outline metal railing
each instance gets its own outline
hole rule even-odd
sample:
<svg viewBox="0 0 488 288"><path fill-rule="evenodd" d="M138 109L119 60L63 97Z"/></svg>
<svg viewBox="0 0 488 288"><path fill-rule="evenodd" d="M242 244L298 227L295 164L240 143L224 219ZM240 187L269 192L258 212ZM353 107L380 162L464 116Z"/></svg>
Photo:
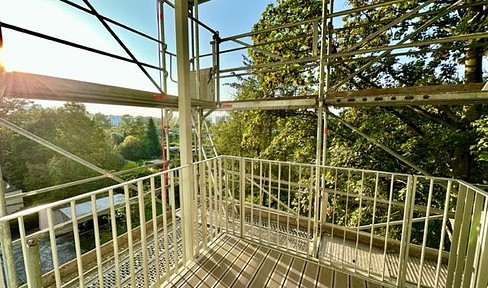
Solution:
<svg viewBox="0 0 488 288"><path fill-rule="evenodd" d="M2 234L2 284L6 283L8 287L17 287L25 284L29 287L120 287L124 285L149 287L168 280L170 276L184 266L182 254L184 250L179 212L181 195L179 174L184 169L193 169L195 177L199 177L199 168L205 167L205 176L200 178L211 178L218 175L218 158L208 160L158 173L67 199L31 208L0 218L0 226L9 225L14 228L12 234L18 234L18 239L6 244L3 240L6 236ZM193 251L195 255L206 248L208 243L221 232L217 221L212 225L202 225L202 219L211 218L218 206L219 189L215 181L200 182L200 189L195 189L192 199L195 207L192 221L195 233ZM46 228L26 229L26 220L32 217L46 219ZM59 254L67 252L60 247L62 237L69 237L74 250L69 257ZM200 201L200 191L204 191L213 197L214 201Z"/></svg>
<svg viewBox="0 0 488 288"><path fill-rule="evenodd" d="M487 287L488 277L481 272L488 264L486 249L488 226L486 192L465 182L452 179L357 169L352 169L246 158L223 156L224 177L223 198L228 208L225 228L227 232L260 244L299 256L367 280L394 287Z"/></svg>
<svg viewBox="0 0 488 288"><path fill-rule="evenodd" d="M26 283L31 287L53 285L57 287L107 287L118 286L147 287L163 283L186 264L183 260L184 246L182 225L193 225L192 254L188 259L195 259L222 232L231 234L263 246L267 246L385 286L400 287L487 287L488 281L488 254L488 208L487 193L465 182L459 180L366 170L322 166L228 156L220 156L214 158L148 176L53 203L43 205L0 218L1 227L10 223L14 234L18 225L18 239L8 243L2 242L3 268L1 276L13 287ZM181 219L179 211L179 202L182 194L179 175L183 168L193 172L192 219ZM40 213L46 214L47 228L35 230L26 229L26 219ZM67 260L60 253L60 238L72 234L73 256ZM40 244L48 247L50 259L39 261ZM107 206L100 205L104 201L109 201ZM135 185L138 190L131 190L131 185ZM85 247L88 242L94 247ZM5 249L9 244L14 249Z"/></svg>

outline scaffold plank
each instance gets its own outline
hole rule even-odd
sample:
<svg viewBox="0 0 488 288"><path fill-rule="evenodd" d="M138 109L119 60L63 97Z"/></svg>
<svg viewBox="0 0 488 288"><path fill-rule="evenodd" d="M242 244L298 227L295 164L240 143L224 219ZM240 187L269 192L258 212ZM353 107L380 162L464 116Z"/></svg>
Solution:
<svg viewBox="0 0 488 288"><path fill-rule="evenodd" d="M4 91L3 96L9 98L31 99L61 101L74 101L86 103L93 103L114 105L135 106L153 108L159 108L163 107L176 108L178 104L178 97L173 95L165 95L158 93L108 85L55 77L27 73L19 72L0 73L0 91ZM192 106L197 107L211 108L216 105L211 102L192 99Z"/></svg>
<svg viewBox="0 0 488 288"><path fill-rule="evenodd" d="M426 86L406 87L349 91L333 91L328 93L324 101L326 105L340 107L377 106L396 106L419 105L442 105L465 104L488 103L488 86L483 83L475 83L473 84L439 85L433 86ZM280 97L251 100L245 100L227 101L221 102L217 110L224 111L263 110L282 110L314 108L318 107L317 95L281 98Z"/></svg>

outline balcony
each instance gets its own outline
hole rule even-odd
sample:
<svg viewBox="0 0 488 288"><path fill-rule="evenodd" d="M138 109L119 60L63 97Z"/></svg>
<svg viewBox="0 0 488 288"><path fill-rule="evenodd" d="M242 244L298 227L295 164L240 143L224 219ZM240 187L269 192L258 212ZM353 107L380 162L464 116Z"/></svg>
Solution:
<svg viewBox="0 0 488 288"><path fill-rule="evenodd" d="M383 172L225 156L219 156L60 201L28 209L0 218L3 235L2 283L11 283L14 287L26 284L30 287L181 287L265 287L487 287L488 254L486 250L488 239L486 192L460 180ZM25 218L45 212L48 226L37 231L25 231ZM184 192L180 175L184 169L192 175L192 189ZM86 223L90 223L94 248L84 252ZM72 258L63 256L62 237L72 238ZM20 237L11 242L5 241L12 237L8 223L13 227L18 224ZM183 205L190 205L191 219L184 218ZM80 203L89 203L90 210L80 213ZM57 216L61 210L70 211L68 219ZM110 205L103 207L98 199L108 199ZM40 252L42 243L49 249ZM188 195L191 202L184 202Z"/></svg>

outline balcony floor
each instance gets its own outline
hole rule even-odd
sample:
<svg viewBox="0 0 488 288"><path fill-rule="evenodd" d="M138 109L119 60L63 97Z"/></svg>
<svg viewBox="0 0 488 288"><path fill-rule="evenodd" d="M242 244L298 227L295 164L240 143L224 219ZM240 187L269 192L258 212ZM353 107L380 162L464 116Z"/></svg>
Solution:
<svg viewBox="0 0 488 288"><path fill-rule="evenodd" d="M177 274L160 287L293 287L352 287L377 288L382 286L320 266L314 263L262 246L255 244L237 237L226 234L222 234L209 245L209 249L204 252L199 258Z"/></svg>
<svg viewBox="0 0 488 288"><path fill-rule="evenodd" d="M195 263L178 274L166 287L215 287L232 287L236 286L245 287L274 287L382 287L359 279L313 263L302 260L311 247L305 231L295 229L287 231L286 225L277 225L274 221L269 228L266 220L255 220L251 222L250 217L246 217L245 229L253 235L255 242L260 237L272 245L279 245L283 247L290 247L290 252L301 257L293 257L239 237L238 233L240 221L234 218L227 222L228 232L221 235L209 244L208 248ZM393 276L398 265L398 256L388 254L384 260L382 251L373 248L370 260L369 255L369 245L360 244L356 255L354 241L345 241L340 237L330 237L323 233L319 250L319 256L324 260L336 259L336 262L343 258L342 265L351 268L356 267L360 270L367 271L363 266L373 262L371 273L379 276L383 270L386 278ZM136 263L136 287L143 287L142 261L140 242L134 248ZM113 262L104 263L104 287L114 286L115 272ZM434 264L427 261L424 266L423 283L426 287L434 287L431 280L435 278ZM122 269L123 287L130 287L129 266L127 251L121 255L122 261ZM410 257L408 265L407 281L417 280L419 264L418 258ZM179 218L175 223L177 244L176 249L171 248L169 252L171 256L177 253L178 257L182 257L181 230ZM154 246L152 240L148 242L150 282L154 284L155 267L154 262ZM90 288L99 287L96 271L94 270L84 278ZM439 287L445 287L445 271L447 267L442 267ZM171 226L168 229L168 239L173 248ZM200 225L198 230L199 240L205 232ZM164 259L161 259L161 268L164 273ZM159 233L160 241L163 234L161 229ZM164 251L161 246L160 251L162 256ZM170 259L171 265L175 264Z"/></svg>

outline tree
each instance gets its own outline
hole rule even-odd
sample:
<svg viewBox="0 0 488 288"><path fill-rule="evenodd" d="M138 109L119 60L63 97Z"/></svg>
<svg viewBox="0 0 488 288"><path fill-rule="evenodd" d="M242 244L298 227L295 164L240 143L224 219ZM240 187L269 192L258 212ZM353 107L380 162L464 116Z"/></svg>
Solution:
<svg viewBox="0 0 488 288"><path fill-rule="evenodd" d="M128 160L134 161L138 161L144 158L144 147L142 141L134 136L130 135L124 139L124 140L118 147L118 149L123 157Z"/></svg>
<svg viewBox="0 0 488 288"><path fill-rule="evenodd" d="M476 182L486 177L470 150L479 135L472 126L482 115L488 113L487 108L481 105L443 106L379 108L354 108L343 110L341 114L355 125L370 133L411 160L416 160L423 169L440 176L454 176ZM463 80L457 77L457 62L464 61L466 83L481 81L481 56L486 52L481 39L467 43L442 44L437 51L430 52L424 47L414 47L409 51L415 54L408 56L391 56L385 57L340 87L344 89L359 89L459 83ZM269 126L274 128L266 136L259 133L252 134L246 141L256 147L262 137L270 139L275 145L274 149L259 149L259 153L264 152L293 150L288 155L298 154L305 147L315 147L313 131L316 127L313 115L306 111L244 112L249 117L242 131L256 131L254 123L261 123L265 119L274 123ZM280 69L269 70L259 69L253 78L248 78L235 85L242 85L237 91L237 99L276 97L302 95L317 91L317 74L315 69L305 66L298 69L286 65ZM418 5L420 1L413 0L343 17L344 25L350 30L340 30L333 36L333 51L345 51L378 30L383 24L399 17ZM263 49L289 59L302 59L312 55L312 23L251 36L253 41ZM478 5L448 13L428 29L414 35L413 41L420 41L466 33L487 31L487 6ZM363 140L350 136L350 132L331 120L330 124L342 132L330 134L333 143L329 156L335 157L333 163L341 166L357 163L357 159L363 159L361 168L373 168L384 153ZM284 0L267 6L260 20L254 27L254 31L274 26L321 16L321 0ZM403 22L395 26L362 45L363 48L379 47L398 42L432 17L430 12L441 9L441 2L425 7L426 14ZM369 59L356 59L352 62L352 57L341 57L332 62L331 82L333 86L365 64ZM280 61L275 57L250 49L246 63L258 65ZM377 169L416 172L399 165L397 161L386 156L389 161ZM363 144L354 144L355 150L339 151L343 141L350 143L350 138ZM349 4L354 8L374 3L369 0L352 0ZM301 127L308 128L309 133L288 133L286 127ZM439 157L435 158L430 148L439 151ZM312 162L314 153L307 153L307 160ZM276 153L266 153L267 157L278 158ZM253 96L246 92L246 88L255 91ZM442 139L442 142L432 143L432 139ZM282 42L275 41L289 38L293 39ZM473 0L470 4L483 3ZM401 126L401 134L395 130ZM297 41L293 37L302 37Z"/></svg>
<svg viewBox="0 0 488 288"><path fill-rule="evenodd" d="M60 108L42 108L34 106L27 110L22 109L13 111L6 116L8 120L34 134L100 167L110 170L119 169L123 164L122 158L114 152L106 141L103 131L89 118L84 106L77 103L68 103ZM5 176L10 183L23 190L27 191L99 175L97 173L51 150L5 128L0 128L0 161ZM98 183L68 188L39 197L29 198L33 203L41 201L49 201L63 198L91 190L113 182Z"/></svg>
<svg viewBox="0 0 488 288"><path fill-rule="evenodd" d="M488 181L487 148L488 107L481 105L389 107L349 108L340 111L341 117L435 176L457 177L473 182ZM458 42L438 45L435 51L428 51L429 46L414 47L410 48L411 55L386 56L340 86L337 85L371 59L351 56L336 58L331 63L330 87L346 90L480 82L482 78L482 56L486 51L486 40L474 40L469 42ZM315 159L317 118L316 111L297 110L272 112L258 111L231 114L231 118L219 128L221 138L241 139L241 148L259 148L254 150L258 157L305 162L311 162ZM432 18L432 14L442 9L446 2L437 2L424 8L421 15L400 23L362 44L361 48L372 48L392 45L409 35L413 41L421 41L488 30L488 8L485 1L475 0L469 2L469 6L448 13L427 29L414 35L410 33ZM318 74L316 68L305 65L281 65L279 69L259 69L251 76L234 85L237 99L262 98L317 94ZM354 134L342 124L330 118L329 124L328 165L410 173L418 173L362 138ZM400 17L422 2L415 0L408 0L368 11L346 15L342 20L347 30L336 30L332 40L333 53L347 51L380 29L382 25ZM261 48L285 58L297 60L312 56L312 23L253 35L252 40ZM321 0L282 0L267 6L260 19L254 27L254 31L321 16ZM245 64L262 65L283 60L260 51L248 49L250 58L245 60ZM352 205L346 225L358 225L356 216L362 209ZM351 8L379 3L372 0L349 0ZM336 220L345 221L344 203L337 201ZM429 235L440 235L440 225L430 225ZM420 229L414 229L412 239L421 241ZM426 199L426 189L418 189L417 196ZM240 130L230 128L235 120L243 125ZM372 207L365 207L363 220L372 216L367 213ZM404 201L404 193L395 196L395 201ZM434 202L443 203L439 197L436 193ZM258 130L259 122L268 129ZM293 203L304 201L298 195ZM390 231L390 234L400 235L401 231ZM353 186L359 187L359 181L354 181ZM375 217L386 219L386 214ZM236 115L246 120L235 119Z"/></svg>
<svg viewBox="0 0 488 288"><path fill-rule="evenodd" d="M105 130L108 129L110 129L112 125L108 116L101 113L97 113L93 115L92 120L101 128Z"/></svg>
<svg viewBox="0 0 488 288"><path fill-rule="evenodd" d="M161 157L161 147L160 138L156 129L156 126L153 119L149 118L146 128L146 133L144 141L145 151L147 159L152 158L157 158Z"/></svg>

